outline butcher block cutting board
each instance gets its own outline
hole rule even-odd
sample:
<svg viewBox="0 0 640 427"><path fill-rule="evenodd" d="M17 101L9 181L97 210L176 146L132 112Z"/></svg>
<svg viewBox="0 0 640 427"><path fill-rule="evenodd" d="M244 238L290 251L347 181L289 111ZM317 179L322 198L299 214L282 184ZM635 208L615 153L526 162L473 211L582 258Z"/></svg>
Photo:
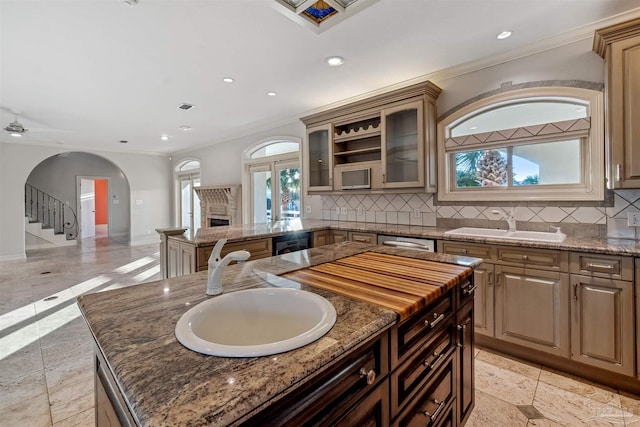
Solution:
<svg viewBox="0 0 640 427"><path fill-rule="evenodd" d="M284 274L281 276L308 285L325 289L388 308L397 312L401 321L437 299L449 290L469 277L473 272L471 268L457 265L372 252L366 252L331 262Z"/></svg>

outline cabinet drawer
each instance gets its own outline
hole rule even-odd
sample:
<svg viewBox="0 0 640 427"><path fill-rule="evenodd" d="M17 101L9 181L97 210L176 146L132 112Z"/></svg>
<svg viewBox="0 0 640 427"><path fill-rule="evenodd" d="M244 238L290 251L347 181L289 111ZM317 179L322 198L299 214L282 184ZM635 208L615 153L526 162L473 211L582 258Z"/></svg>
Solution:
<svg viewBox="0 0 640 427"><path fill-rule="evenodd" d="M430 375L439 369L455 348L455 336L452 323L439 328L431 339L416 354L408 360L393 373L391 377L391 397L392 401L391 406L392 417L396 415L405 403L419 390L421 385L428 381Z"/></svg>
<svg viewBox="0 0 640 427"><path fill-rule="evenodd" d="M453 321L452 310L453 306L452 295L452 291L450 291L429 307L423 310L422 314L414 316L401 323L391 331L392 347L392 366L396 366L412 353L423 346L425 342L431 339L440 326L445 325L450 325Z"/></svg>
<svg viewBox="0 0 640 427"><path fill-rule="evenodd" d="M226 243L223 247L221 254L222 257L233 251L246 250L251 254L249 260L253 260L272 256L272 238L266 238L264 239L259 239L236 242ZM208 260L213 250L214 246L198 247L198 254L197 258L198 262L198 271L207 270L208 268Z"/></svg>
<svg viewBox="0 0 640 427"><path fill-rule="evenodd" d="M481 258L489 261L492 257L492 247L487 245L482 245L470 243L453 242L445 241L440 241L440 245L437 251L453 255L458 255Z"/></svg>
<svg viewBox="0 0 640 427"><path fill-rule="evenodd" d="M347 355L326 371L313 378L242 424L248 426L319 425L327 425L347 411L361 399L372 391L388 377L389 360L388 355L388 332L384 332L373 341Z"/></svg>
<svg viewBox="0 0 640 427"><path fill-rule="evenodd" d="M355 242L365 243L372 244L377 244L377 234L373 233L355 232L351 231L353 232L349 232L349 240Z"/></svg>
<svg viewBox="0 0 640 427"><path fill-rule="evenodd" d="M555 270L564 271L568 271L567 253L562 251L511 247L497 247L497 260L504 263L520 265L528 267L541 267Z"/></svg>
<svg viewBox="0 0 640 427"><path fill-rule="evenodd" d="M617 279L630 281L633 280L633 258L629 257L594 254L572 252L570 255L570 269L571 273L578 273L584 275Z"/></svg>
<svg viewBox="0 0 640 427"><path fill-rule="evenodd" d="M443 425L443 421L447 413L446 408L454 402L455 398L455 386L454 363L455 357L452 355L444 364L427 386L423 388L424 392L415 399L397 418L392 424L394 427L415 426L434 426Z"/></svg>

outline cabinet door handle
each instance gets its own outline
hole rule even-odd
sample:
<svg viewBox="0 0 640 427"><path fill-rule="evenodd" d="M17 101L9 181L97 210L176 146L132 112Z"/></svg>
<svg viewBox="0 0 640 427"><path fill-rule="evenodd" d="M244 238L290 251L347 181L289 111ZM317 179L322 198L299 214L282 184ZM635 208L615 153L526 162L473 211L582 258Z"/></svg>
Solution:
<svg viewBox="0 0 640 427"><path fill-rule="evenodd" d="M611 265L599 264L592 263L588 263L587 266L587 268L592 268L609 270L613 270L615 266Z"/></svg>
<svg viewBox="0 0 640 427"><path fill-rule="evenodd" d="M457 347L464 348L465 346L465 339L466 325L461 325L459 324L455 326L457 327L457 328L460 332L459 339L459 343L457 343Z"/></svg>
<svg viewBox="0 0 640 427"><path fill-rule="evenodd" d="M469 295L473 294L477 287L475 284L473 287L467 287L463 289L463 294L465 295Z"/></svg>
<svg viewBox="0 0 640 427"><path fill-rule="evenodd" d="M430 320L425 320L423 324L427 327L433 328L434 327L444 319L445 315L444 313L443 313L439 315L436 313L433 314L434 320L431 322L428 321Z"/></svg>
<svg viewBox="0 0 640 427"><path fill-rule="evenodd" d="M528 260L528 256L527 255L523 255L522 258L522 260L526 261Z"/></svg>
<svg viewBox="0 0 640 427"><path fill-rule="evenodd" d="M382 182L383 184L386 183L386 174L383 173L382 176Z"/></svg>
<svg viewBox="0 0 640 427"><path fill-rule="evenodd" d="M501 284L501 279L502 275L501 273L497 273L496 276L496 286L498 286L498 288Z"/></svg>
<svg viewBox="0 0 640 427"><path fill-rule="evenodd" d="M432 362L428 362L427 358L422 363L425 368L427 367L431 369L433 369L439 362L444 356L444 352L439 354L435 352L432 355L434 358Z"/></svg>
<svg viewBox="0 0 640 427"><path fill-rule="evenodd" d="M621 181L622 171L622 165L618 163L617 165L616 163L616 178L615 176L616 181Z"/></svg>
<svg viewBox="0 0 640 427"><path fill-rule="evenodd" d="M487 284L488 286L492 286L493 282L492 280L493 272L488 272L488 279Z"/></svg>
<svg viewBox="0 0 640 427"><path fill-rule="evenodd" d="M421 410L420 413L425 416L429 418L431 422L432 422L437 419L437 418L439 414L443 408L445 403L445 401L439 401L439 400L435 398L432 400L434 404L438 405L437 409L435 410L433 414L430 413L426 410Z"/></svg>
<svg viewBox="0 0 640 427"><path fill-rule="evenodd" d="M372 369L368 371L363 367L359 370L358 374L360 378L366 378L366 381L368 385L370 385L374 383L376 378L376 372Z"/></svg>
<svg viewBox="0 0 640 427"><path fill-rule="evenodd" d="M574 302L577 302L578 300L578 285L576 282L573 286L573 298Z"/></svg>

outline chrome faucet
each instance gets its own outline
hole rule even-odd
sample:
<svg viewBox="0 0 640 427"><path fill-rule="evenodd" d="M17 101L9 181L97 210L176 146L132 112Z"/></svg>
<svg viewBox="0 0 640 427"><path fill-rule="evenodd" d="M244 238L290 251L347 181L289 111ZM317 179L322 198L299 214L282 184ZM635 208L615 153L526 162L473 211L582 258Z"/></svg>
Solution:
<svg viewBox="0 0 640 427"><path fill-rule="evenodd" d="M222 293L222 285L221 283L222 273L224 269L231 261L242 262L246 261L250 257L250 253L245 250L231 252L221 259L221 252L224 245L227 241L227 239L221 239L216 242L208 262L208 268L207 295L218 295Z"/></svg>
<svg viewBox="0 0 640 427"><path fill-rule="evenodd" d="M516 221L514 213L515 208L513 207L508 211L510 212L505 213L504 217L503 217L506 221L508 225L508 231L511 232L515 232L516 230Z"/></svg>

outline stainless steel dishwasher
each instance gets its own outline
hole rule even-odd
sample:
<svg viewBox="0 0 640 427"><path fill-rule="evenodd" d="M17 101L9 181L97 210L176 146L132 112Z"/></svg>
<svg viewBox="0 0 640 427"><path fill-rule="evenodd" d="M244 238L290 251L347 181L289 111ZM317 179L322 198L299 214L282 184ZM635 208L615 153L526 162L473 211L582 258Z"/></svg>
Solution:
<svg viewBox="0 0 640 427"><path fill-rule="evenodd" d="M377 241L378 245L384 245L421 251L431 252L435 252L435 241L430 239L415 238L387 235L378 235L378 239Z"/></svg>

